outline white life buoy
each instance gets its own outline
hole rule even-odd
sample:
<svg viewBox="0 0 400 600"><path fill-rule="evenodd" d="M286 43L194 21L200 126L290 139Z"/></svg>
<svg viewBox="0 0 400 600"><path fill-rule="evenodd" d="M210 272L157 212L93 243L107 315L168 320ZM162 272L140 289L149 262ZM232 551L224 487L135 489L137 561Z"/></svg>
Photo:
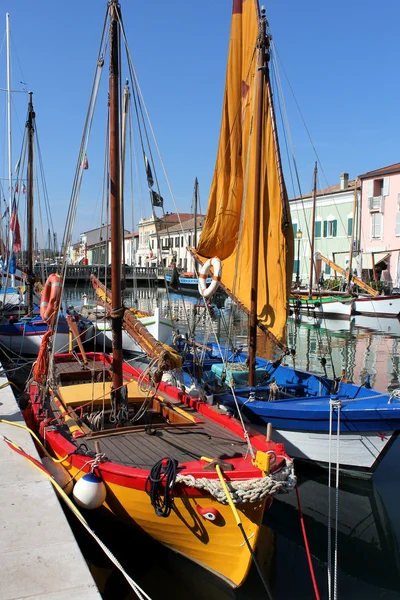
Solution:
<svg viewBox="0 0 400 600"><path fill-rule="evenodd" d="M215 292L219 285L221 277L222 269L222 265L220 259L216 257L206 260L199 273L198 286L199 292L202 297L206 298L210 298ZM214 272L211 283L207 288L206 281L211 267L213 267Z"/></svg>

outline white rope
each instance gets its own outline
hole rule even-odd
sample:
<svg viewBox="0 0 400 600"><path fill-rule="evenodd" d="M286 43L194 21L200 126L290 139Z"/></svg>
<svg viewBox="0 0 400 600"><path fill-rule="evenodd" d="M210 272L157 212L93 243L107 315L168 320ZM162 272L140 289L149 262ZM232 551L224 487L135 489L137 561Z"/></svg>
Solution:
<svg viewBox="0 0 400 600"><path fill-rule="evenodd" d="M236 504L248 502L260 502L268 496L278 493L288 493L296 486L297 479L294 473L294 468L293 461L285 457L285 466L278 472L263 477L241 480L226 481L232 501ZM220 481L218 480L212 480L206 477L200 478L196 478L191 475L187 475L177 474L175 482L182 483L190 487L206 491L216 498L216 500L223 504L228 504L228 499Z"/></svg>

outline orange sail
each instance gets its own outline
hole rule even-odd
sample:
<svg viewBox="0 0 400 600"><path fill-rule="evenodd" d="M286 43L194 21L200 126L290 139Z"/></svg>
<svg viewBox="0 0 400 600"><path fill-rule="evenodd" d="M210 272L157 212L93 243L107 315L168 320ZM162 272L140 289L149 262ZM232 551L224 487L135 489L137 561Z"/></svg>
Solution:
<svg viewBox="0 0 400 600"><path fill-rule="evenodd" d="M256 81L258 54L257 49L259 9L257 0L234 0L221 129L215 171L210 193L207 216L195 255L201 263L212 257L218 257L222 262L222 284L246 309L250 310L253 226L255 178L256 135L257 121L256 110ZM257 313L259 325L269 330L279 341L283 342L293 266L293 234L286 191L281 170L280 158L269 77L266 72L262 125L263 137L261 166L260 233L258 279Z"/></svg>

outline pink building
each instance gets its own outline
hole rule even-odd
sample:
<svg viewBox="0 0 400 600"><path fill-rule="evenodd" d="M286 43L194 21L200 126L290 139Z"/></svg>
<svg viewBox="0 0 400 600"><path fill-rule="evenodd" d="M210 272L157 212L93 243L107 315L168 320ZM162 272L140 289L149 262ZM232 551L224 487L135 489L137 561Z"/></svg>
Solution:
<svg viewBox="0 0 400 600"><path fill-rule="evenodd" d="M362 263L361 268L364 273L369 269L371 277L374 264L376 272L381 280L387 281L394 287L400 287L400 162L386 167L360 175L361 185L361 227L360 246Z"/></svg>

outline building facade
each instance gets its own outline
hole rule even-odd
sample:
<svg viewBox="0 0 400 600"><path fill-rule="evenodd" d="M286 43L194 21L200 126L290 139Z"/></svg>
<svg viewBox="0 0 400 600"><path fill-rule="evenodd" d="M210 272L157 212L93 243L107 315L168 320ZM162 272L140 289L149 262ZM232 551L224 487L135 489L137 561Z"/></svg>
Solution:
<svg viewBox="0 0 400 600"><path fill-rule="evenodd" d="M110 226L102 225L101 227L81 233L79 242L75 243L70 246L68 254L70 264L106 265L111 263L111 247ZM124 230L124 242L123 251L125 255L125 263L129 265L135 265L138 243L138 233L131 234L128 230Z"/></svg>
<svg viewBox="0 0 400 600"><path fill-rule="evenodd" d="M343 173L340 179L341 183L316 191L316 201L314 235L314 257L320 254L345 269L349 268L350 250L352 239L354 250L358 250L360 223L358 210L353 208L359 206L361 197L360 186L356 184L355 180L349 180L348 173ZM293 282L300 280L301 284L308 285L311 261L311 252L313 193L289 201L290 205L295 243ZM335 277L334 271L320 260L314 258L314 282L320 278L322 272L325 279ZM355 252L352 268L358 270L357 257Z"/></svg>
<svg viewBox="0 0 400 600"><path fill-rule="evenodd" d="M365 173L359 176L362 185L361 218L361 243L363 270L368 269L372 278L383 280L391 287L400 287L400 162L386 167Z"/></svg>
<svg viewBox="0 0 400 600"><path fill-rule="evenodd" d="M190 235L193 240L194 219L192 214L188 213L183 213L178 215L175 213L168 213L162 218L157 218L143 219L139 221L138 228L139 240L136 261L137 266L168 266L175 260L177 265L187 270L184 266L186 264L188 269L190 262L189 254L186 251ZM192 222L191 229L186 229L186 223ZM199 216L198 223L203 221L205 217ZM181 235L177 235L180 231Z"/></svg>

